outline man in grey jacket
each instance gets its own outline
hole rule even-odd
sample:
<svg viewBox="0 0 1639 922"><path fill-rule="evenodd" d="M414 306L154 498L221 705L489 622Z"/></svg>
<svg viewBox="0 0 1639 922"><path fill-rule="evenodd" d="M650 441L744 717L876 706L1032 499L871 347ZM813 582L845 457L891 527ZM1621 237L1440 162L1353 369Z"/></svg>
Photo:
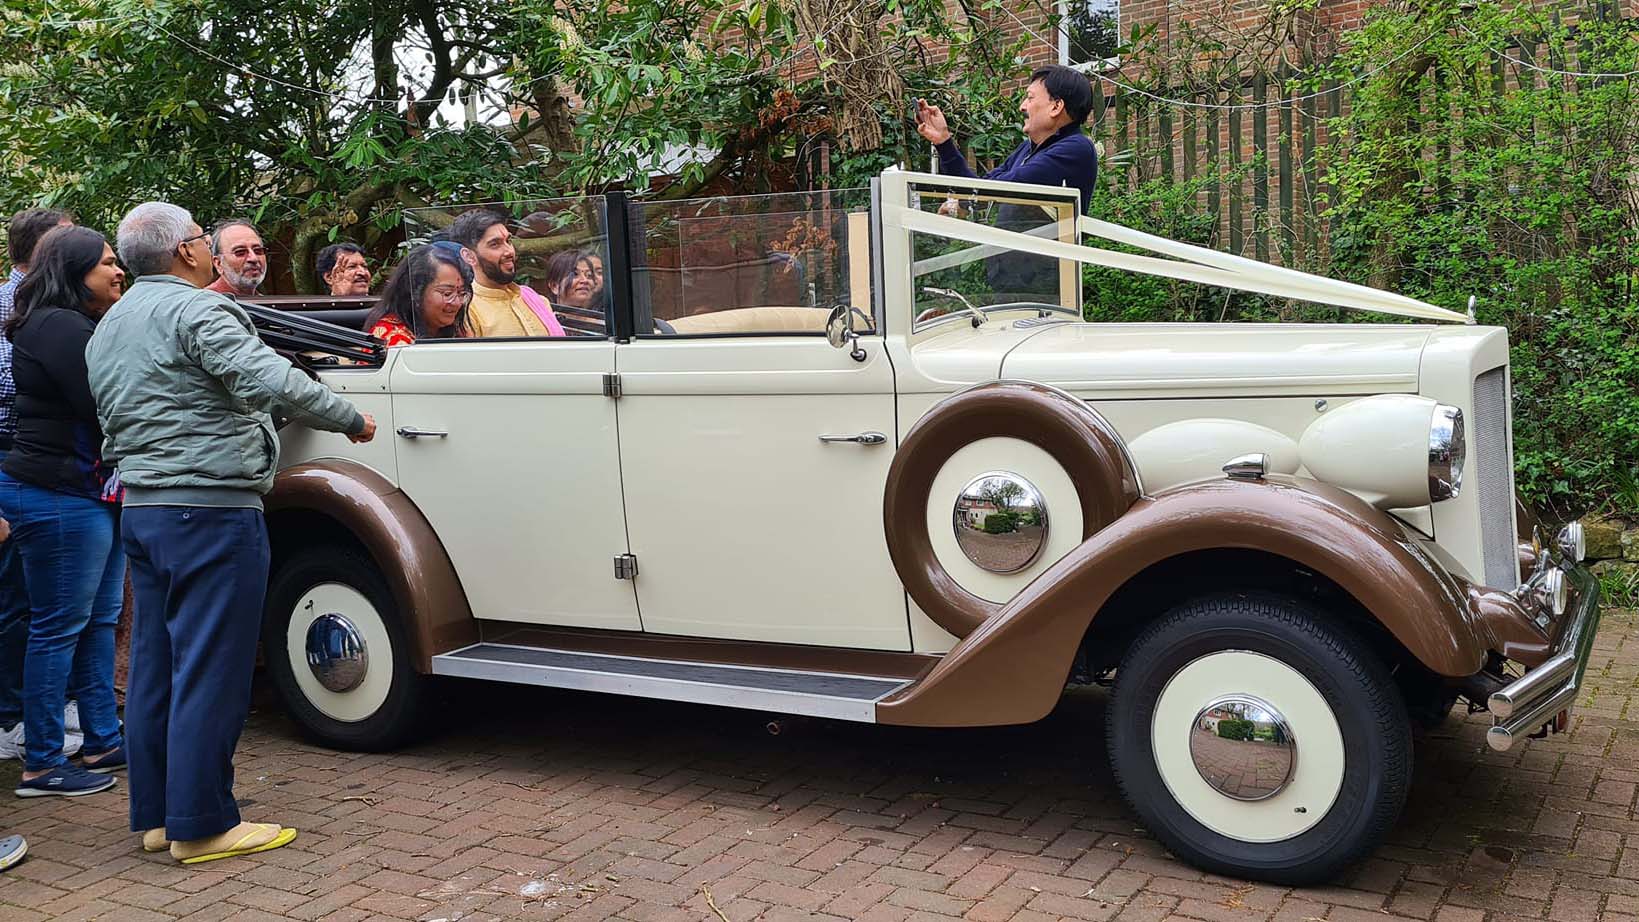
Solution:
<svg viewBox="0 0 1639 922"><path fill-rule="evenodd" d="M232 758L249 706L251 676L269 565L269 548L260 499L273 485L279 447L270 414L275 409L299 422L362 442L374 437L375 422L323 385L313 381L260 341L247 314L231 297L203 289L213 274L208 234L180 207L154 201L137 206L120 222L116 243L121 260L137 280L99 322L85 354L105 439L103 458L116 465L125 492L121 526L136 602L126 716L131 823L150 852L167 848L186 864L277 848L294 839L296 831L276 824L242 823L232 791Z"/></svg>

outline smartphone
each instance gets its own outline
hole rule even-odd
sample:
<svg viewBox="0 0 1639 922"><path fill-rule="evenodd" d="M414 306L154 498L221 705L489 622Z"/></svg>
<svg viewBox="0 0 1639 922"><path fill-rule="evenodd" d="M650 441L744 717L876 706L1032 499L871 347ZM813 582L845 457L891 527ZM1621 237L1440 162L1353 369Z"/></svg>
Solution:
<svg viewBox="0 0 1639 922"><path fill-rule="evenodd" d="M921 120L920 114L921 108L920 104L922 100L914 100L910 103L909 112L910 118L913 124L919 124Z"/></svg>

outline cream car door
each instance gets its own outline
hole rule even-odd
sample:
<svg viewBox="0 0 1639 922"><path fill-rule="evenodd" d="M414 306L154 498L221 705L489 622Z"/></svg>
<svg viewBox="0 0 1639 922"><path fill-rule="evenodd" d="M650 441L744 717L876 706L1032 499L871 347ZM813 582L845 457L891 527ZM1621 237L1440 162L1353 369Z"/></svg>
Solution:
<svg viewBox="0 0 1639 922"><path fill-rule="evenodd" d="M742 334L646 336L616 347L620 384L621 456L638 596L646 631L670 634L891 650L910 649L906 606L882 533L883 486L895 446L893 371L878 336L861 340L867 357L860 363L819 335Z"/></svg>
<svg viewBox="0 0 1639 922"><path fill-rule="evenodd" d="M475 615L482 619L564 626L641 630L632 581L615 578L614 558L627 552L617 445L616 401L605 394L605 379L614 369L614 343L591 338L523 341L445 340L399 348L391 374L398 468L401 487L432 524L450 556Z"/></svg>

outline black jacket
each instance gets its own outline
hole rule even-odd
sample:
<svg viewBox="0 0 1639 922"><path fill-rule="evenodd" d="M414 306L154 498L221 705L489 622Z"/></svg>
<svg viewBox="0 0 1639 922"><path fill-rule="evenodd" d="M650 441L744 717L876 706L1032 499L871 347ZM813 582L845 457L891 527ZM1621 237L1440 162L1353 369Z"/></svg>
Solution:
<svg viewBox="0 0 1639 922"><path fill-rule="evenodd" d="M0 469L18 481L77 495L99 499L106 474L101 465L102 434L88 380L85 350L95 328L94 320L77 310L37 307L12 334L17 426L13 448Z"/></svg>

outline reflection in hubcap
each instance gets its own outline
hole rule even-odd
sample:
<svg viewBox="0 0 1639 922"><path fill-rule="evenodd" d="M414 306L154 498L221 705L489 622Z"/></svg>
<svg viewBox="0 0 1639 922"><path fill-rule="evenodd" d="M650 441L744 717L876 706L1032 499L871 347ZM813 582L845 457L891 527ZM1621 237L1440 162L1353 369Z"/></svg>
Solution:
<svg viewBox="0 0 1639 922"><path fill-rule="evenodd" d="M953 524L958 545L972 563L990 572L1008 574L1022 570L1035 560L1046 543L1048 530L1047 511L1040 491L1026 479L1010 472L992 471L977 477L962 490L953 510Z"/></svg>
<svg viewBox="0 0 1639 922"><path fill-rule="evenodd" d="M355 626L339 613L327 613L316 618L308 628L305 647L307 663L319 683L328 691L339 693L354 689L362 682L367 672L368 656L363 638Z"/></svg>
<svg viewBox="0 0 1639 922"><path fill-rule="evenodd" d="M1297 756L1295 740L1286 718L1266 702L1249 695L1237 694L1214 699L1196 715L1190 738L1190 754L1201 777L1217 791L1235 800L1256 801L1272 797L1284 789L1292 778Z"/></svg>

